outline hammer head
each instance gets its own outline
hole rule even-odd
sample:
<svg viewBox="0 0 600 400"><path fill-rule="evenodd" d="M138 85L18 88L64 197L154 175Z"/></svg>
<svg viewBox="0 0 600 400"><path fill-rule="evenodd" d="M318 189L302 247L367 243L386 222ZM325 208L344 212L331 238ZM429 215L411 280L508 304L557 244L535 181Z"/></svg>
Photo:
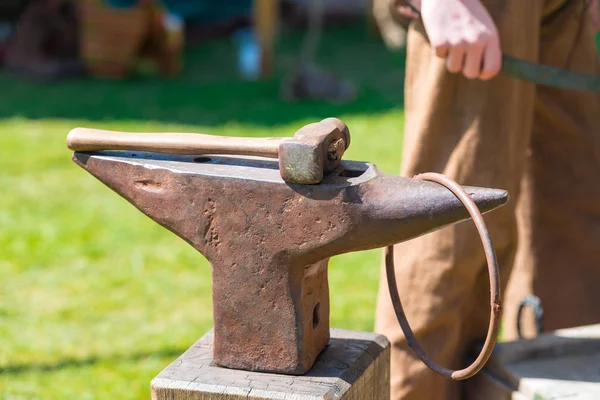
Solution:
<svg viewBox="0 0 600 400"><path fill-rule="evenodd" d="M305 126L296 132L293 139L282 141L279 147L279 166L281 177L285 182L297 184L316 184L321 182L325 174L335 170L338 166L343 154L350 144L350 137L348 128L341 120L334 118L327 118L317 123L313 123Z"/></svg>

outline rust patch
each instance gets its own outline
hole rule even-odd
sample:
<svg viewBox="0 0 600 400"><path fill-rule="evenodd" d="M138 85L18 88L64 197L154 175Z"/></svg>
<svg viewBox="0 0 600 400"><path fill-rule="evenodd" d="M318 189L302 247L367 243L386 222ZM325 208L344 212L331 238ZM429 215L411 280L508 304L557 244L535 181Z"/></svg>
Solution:
<svg viewBox="0 0 600 400"><path fill-rule="evenodd" d="M340 168L365 172L350 180L342 174L329 173L319 185L292 185L283 181L278 170L264 167L264 160L243 159L211 155L211 163L193 163L194 156L167 156L147 153L132 159L125 153L107 153L96 155L74 153L76 162L151 218L192 245L208 259L212 265L214 332L214 361L219 365L231 368L289 374L302 374L309 370L329 339L329 298L327 267L329 258L337 254L381 247L406 240L469 217L459 201L451 192L434 183L382 174L372 164L341 161ZM491 210L507 201L506 191L470 188L473 199L482 211Z"/></svg>

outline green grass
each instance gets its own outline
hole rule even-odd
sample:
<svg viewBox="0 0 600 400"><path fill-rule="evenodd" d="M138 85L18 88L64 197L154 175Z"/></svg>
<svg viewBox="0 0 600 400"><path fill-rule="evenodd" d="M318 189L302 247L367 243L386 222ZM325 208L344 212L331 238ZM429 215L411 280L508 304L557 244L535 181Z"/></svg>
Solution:
<svg viewBox="0 0 600 400"><path fill-rule="evenodd" d="M64 136L75 125L136 131L185 131L232 135L265 136L289 136L303 124L328 116L339 116L350 125L353 141L347 159L374 160L383 171L395 173L400 162L403 90L403 54L390 54L377 38L369 38L361 27L347 30L332 30L326 35L320 57L322 64L338 71L360 87L359 99L349 105L330 105L322 103L282 104L277 98L280 77L293 62L300 37L286 33L280 42L277 77L263 82L243 82L236 77L234 47L225 39L190 50L183 75L175 80L135 80L117 82L90 79L41 84L0 74L0 327L0 399L58 398L62 399L149 398L149 381L212 326L211 281L209 265L199 253L152 221L71 162ZM372 330L380 253L373 251L336 257L330 265L332 326L364 330Z"/></svg>
<svg viewBox="0 0 600 400"><path fill-rule="evenodd" d="M330 30L324 38L320 61L353 81L360 89L358 100L345 106L320 103L281 104L277 99L279 79L293 62L300 38L290 33L283 36L279 46L277 77L261 82L243 82L236 77L234 48L227 39L194 48L187 54L184 74L176 80L132 80L124 82L82 80L40 84L0 74L0 399L138 399L149 398L149 381L212 326L211 282L210 269L204 258L181 240L149 220L120 197L73 164L65 144L66 133L75 126L82 126L137 131L185 131L232 135L265 136L289 136L303 124L328 116L340 116L351 128L353 142L346 159L374 160L383 171L396 173L400 160L403 113L403 54L389 54L378 39L367 37L364 29ZM371 251L335 257L330 268L332 326L363 330L372 330L380 251Z"/></svg>

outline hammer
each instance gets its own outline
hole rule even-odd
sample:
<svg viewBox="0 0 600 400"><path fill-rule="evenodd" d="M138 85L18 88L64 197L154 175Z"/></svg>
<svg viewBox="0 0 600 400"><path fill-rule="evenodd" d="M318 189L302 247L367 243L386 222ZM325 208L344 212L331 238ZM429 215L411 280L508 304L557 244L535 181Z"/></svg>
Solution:
<svg viewBox="0 0 600 400"><path fill-rule="evenodd" d="M74 151L83 152L105 150L131 150L186 155L215 154L227 154L278 158L281 178L286 182L296 184L317 184L321 182L324 175L336 169L345 151L349 147L350 141L349 131L345 123L336 118L328 118L319 122L306 125L296 132L292 138L246 138L184 133L134 133L109 131L81 128L76 128L70 131L67 137L67 146Z"/></svg>

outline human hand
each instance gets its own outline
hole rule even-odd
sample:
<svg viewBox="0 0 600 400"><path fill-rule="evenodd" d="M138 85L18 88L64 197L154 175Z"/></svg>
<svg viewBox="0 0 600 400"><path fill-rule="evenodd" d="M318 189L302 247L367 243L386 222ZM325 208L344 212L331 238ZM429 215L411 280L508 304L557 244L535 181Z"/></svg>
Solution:
<svg viewBox="0 0 600 400"><path fill-rule="evenodd" d="M495 24L485 7L481 4L480 0L421 0L421 16L431 44L438 57L445 58L448 71L455 73L462 71L466 78L486 80L493 78L500 72L502 60L499 35Z"/></svg>

